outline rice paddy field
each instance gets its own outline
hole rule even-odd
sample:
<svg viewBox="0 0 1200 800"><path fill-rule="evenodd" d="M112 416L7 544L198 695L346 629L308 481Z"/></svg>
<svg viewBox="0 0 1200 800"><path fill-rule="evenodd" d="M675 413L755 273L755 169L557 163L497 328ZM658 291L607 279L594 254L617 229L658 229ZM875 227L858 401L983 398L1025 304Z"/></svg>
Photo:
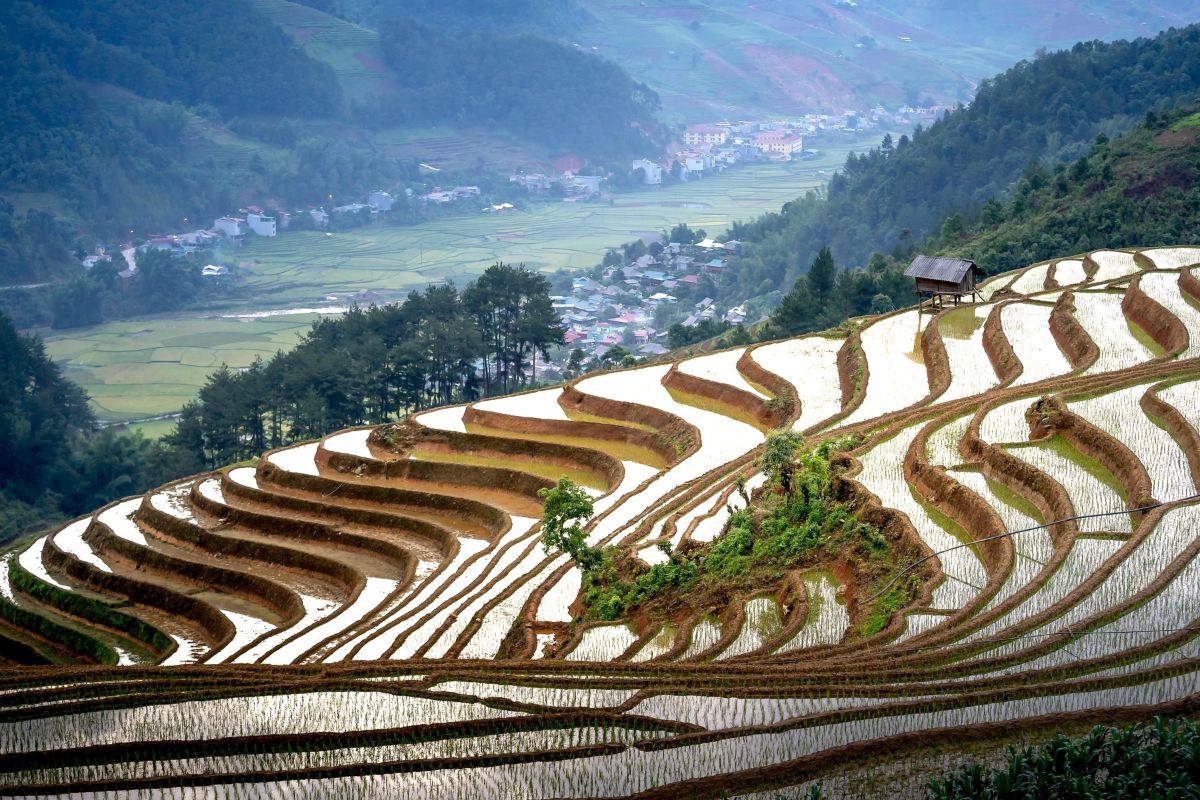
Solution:
<svg viewBox="0 0 1200 800"><path fill-rule="evenodd" d="M678 363L592 374L564 386L425 413L396 427L353 429L267 454L256 464L196 476L111 505L0 556L0 796L80 798L618 797L798 797L828 778L823 797L879 796L845 777L859 770L950 767L986 745L1200 709L1200 362L1193 357L1200 248L1178 248L1158 261L1132 252L1079 260L1083 275L1068 288L1035 277L984 304L918 315L910 311L859 320L844 340L803 338L696 356ZM596 514L587 525L588 540L654 562L657 542L720 541L731 514L773 490L755 462L771 428L802 430L810 443L858 434L838 462L843 489L861 517L906 537L931 563L912 599L868 626L869 598L850 567L795 569L783 582L730 597L726 605L606 621L583 617L581 574L566 556L542 550L539 493L560 475L590 475ZM773 409L772 426L747 420L756 405ZM914 565L889 564L897 581Z"/></svg>
<svg viewBox="0 0 1200 800"><path fill-rule="evenodd" d="M819 159L789 163L749 164L703 180L615 196L612 203L542 203L505 215L455 216L411 227L375 227L339 233L297 232L250 242L236 254L239 298L221 309L200 314L128 320L59 332L46 332L46 351L91 395L97 417L103 422L142 420L173 412L197 394L209 372L223 363L237 369L293 345L317 317L316 309L339 314L359 291L370 290L386 301L402 299L411 290L450 279L461 286L495 262L518 263L544 271L591 267L602 259L605 249L642 237L653 237L683 221L717 236L735 220L752 218L823 184L852 146L828 148ZM151 425L146 433L162 433Z"/></svg>

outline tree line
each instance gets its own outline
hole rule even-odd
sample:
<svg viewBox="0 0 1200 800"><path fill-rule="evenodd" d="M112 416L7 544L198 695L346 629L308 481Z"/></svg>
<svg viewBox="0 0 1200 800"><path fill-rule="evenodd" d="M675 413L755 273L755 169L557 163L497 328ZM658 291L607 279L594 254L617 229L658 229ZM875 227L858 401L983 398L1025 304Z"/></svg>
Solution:
<svg viewBox="0 0 1200 800"><path fill-rule="evenodd" d="M21 336L8 318L0 314L0 436L6 456L0 460L0 540L94 509L123 496L135 494L175 478L260 455L262 451L355 425L380 423L433 406L519 390L537 381L537 359L564 340L545 277L523 267L496 263L460 291L452 285L432 285L397 304L348 311L343 317L318 320L295 348L238 372L223 366L210 375L198 397L183 410L174 430L159 442L98 427L83 389L63 377L37 338Z"/></svg>
<svg viewBox="0 0 1200 800"><path fill-rule="evenodd" d="M452 285L433 285L412 293L401 303L350 311L341 317L318 320L296 347L238 373L223 366L209 377L197 400L185 406L176 428L164 441L212 467L259 455L262 451L350 426L381 423L424 408L518 390L536 382L538 356L546 360L549 348L563 343L563 333L551 303L547 278L526 268L497 263L459 291Z"/></svg>
<svg viewBox="0 0 1200 800"><path fill-rule="evenodd" d="M20 335L9 320L0 313L0 440L3 444L3 456L0 460L0 543L20 533L93 510L117 498L143 491L162 482L196 471L200 466L188 454L134 435L119 434L110 429L98 430L85 391L64 377L37 339Z"/></svg>

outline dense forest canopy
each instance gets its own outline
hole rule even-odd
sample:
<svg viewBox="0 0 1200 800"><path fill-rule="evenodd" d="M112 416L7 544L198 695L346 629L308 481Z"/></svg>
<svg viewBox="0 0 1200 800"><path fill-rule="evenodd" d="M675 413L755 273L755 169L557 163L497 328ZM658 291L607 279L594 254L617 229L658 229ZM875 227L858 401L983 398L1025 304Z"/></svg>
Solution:
<svg viewBox="0 0 1200 800"><path fill-rule="evenodd" d="M401 101L379 110L398 122L417 124L472 121L477 124L498 127L562 152L572 150L608 156L625 153L656 152L664 136L655 116L659 108L659 97L648 87L631 79L618 65L581 50L532 35L505 36L489 32L445 32L405 17L387 21L380 27L382 53L401 84Z"/></svg>
<svg viewBox="0 0 1200 800"><path fill-rule="evenodd" d="M37 339L20 336L7 318L0 314L0 440L3 444L3 456L0 460L0 543L26 530L81 513L195 469L200 466L181 451L172 452L139 436L116 435L111 429L97 431L84 391L62 376Z"/></svg>
<svg viewBox="0 0 1200 800"><path fill-rule="evenodd" d="M546 358L550 347L564 342L550 299L547 278L525 268L497 263L459 292L453 285L431 285L422 292L413 291L403 303L353 310L343 316L317 321L296 347L238 374L223 368L211 375L196 402L188 405L168 442L213 467L254 456L265 450L359 424L378 424L419 409L518 390L537 378L537 357Z"/></svg>
<svg viewBox="0 0 1200 800"><path fill-rule="evenodd" d="M928 128L894 141L889 137L868 154L851 155L822 198L813 193L751 222L734 224L729 236L743 242L745 255L736 261L721 287L721 298L731 303L776 292L804 272L822 247L829 246L835 260L842 265L865 265L873 252L902 248L935 230L949 213L974 214L988 199L1008 193L1031 161L1047 165L1080 157L1099 133L1113 136L1136 125L1149 110L1165 110L1194 100L1200 92L1200 26L1191 26L1150 38L1110 43L1086 42L1066 51L1041 54L984 83L970 106L958 108Z"/></svg>
<svg viewBox="0 0 1200 800"><path fill-rule="evenodd" d="M227 115L246 113L279 113L291 116L329 115L337 111L342 96L332 68L307 56L286 34L249 5L238 0L206 0L200 3L177 0L18 0L7 4L3 28L28 55L39 56L77 78L117 85L149 98L188 104L208 103Z"/></svg>

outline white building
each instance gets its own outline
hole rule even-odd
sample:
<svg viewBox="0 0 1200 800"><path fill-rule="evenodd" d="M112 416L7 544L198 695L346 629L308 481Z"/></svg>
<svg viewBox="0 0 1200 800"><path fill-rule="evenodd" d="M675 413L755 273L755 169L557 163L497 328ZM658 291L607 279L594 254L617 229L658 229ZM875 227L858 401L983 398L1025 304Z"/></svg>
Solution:
<svg viewBox="0 0 1200 800"><path fill-rule="evenodd" d="M233 217L222 217L214 221L213 229L230 238L239 238L244 236L246 232L245 222L241 219Z"/></svg>
<svg viewBox="0 0 1200 800"><path fill-rule="evenodd" d="M647 185L659 185L662 181L662 169L661 165L647 159L641 159L632 161L631 170L635 171L639 169L643 169L643 183Z"/></svg>
<svg viewBox="0 0 1200 800"><path fill-rule="evenodd" d="M726 142L728 138L728 128L714 125L694 125L687 128L684 137L685 144L692 146L704 144L718 145Z"/></svg>
<svg viewBox="0 0 1200 800"><path fill-rule="evenodd" d="M254 213L248 213L246 219L246 223L249 229L257 235L265 237L274 237L277 233L277 222L275 217Z"/></svg>

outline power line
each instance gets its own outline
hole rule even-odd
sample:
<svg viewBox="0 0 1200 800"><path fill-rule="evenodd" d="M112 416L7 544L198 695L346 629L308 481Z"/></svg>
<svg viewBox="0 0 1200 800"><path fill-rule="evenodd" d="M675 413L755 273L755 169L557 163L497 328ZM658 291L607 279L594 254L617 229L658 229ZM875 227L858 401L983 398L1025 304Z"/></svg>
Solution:
<svg viewBox="0 0 1200 800"><path fill-rule="evenodd" d="M935 552L916 561L906 567L889 581L880 591L868 598L867 602L873 601L888 591L903 576L927 561L958 549L967 548L985 542L1036 530L1048 528L1065 522L1137 513L1173 503L1180 503L1200 499L1200 493L1172 500L1163 501L1135 508L1117 511L1078 515L1068 517L1014 531L1008 531L961 544Z"/></svg>

